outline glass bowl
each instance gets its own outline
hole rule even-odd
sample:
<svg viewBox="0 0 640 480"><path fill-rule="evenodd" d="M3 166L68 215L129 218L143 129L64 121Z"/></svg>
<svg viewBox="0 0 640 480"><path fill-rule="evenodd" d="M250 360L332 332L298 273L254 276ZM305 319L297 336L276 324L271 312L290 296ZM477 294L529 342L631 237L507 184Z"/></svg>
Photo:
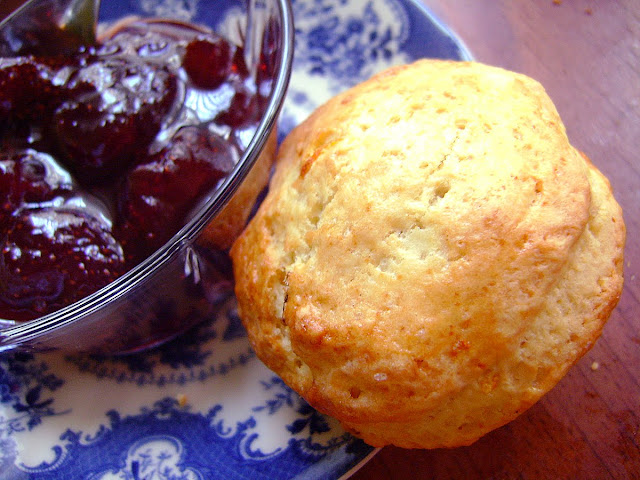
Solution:
<svg viewBox="0 0 640 480"><path fill-rule="evenodd" d="M255 130L247 133L243 141L246 148L232 171L215 191L194 207L187 223L166 244L137 266L96 292L58 311L26 322L0 321L0 351L15 349L34 351L65 350L104 354L122 354L146 349L170 339L199 322L213 317L217 309L232 293L232 280L226 250L242 230L259 193L266 185L276 146L276 124L289 81L293 54L293 22L289 0L267 0L242 2L229 0L104 0L98 14L98 32L131 17L172 19L211 29L232 42L243 46L250 70L267 69L266 78L271 80L262 83L261 92L266 98L263 114Z"/></svg>

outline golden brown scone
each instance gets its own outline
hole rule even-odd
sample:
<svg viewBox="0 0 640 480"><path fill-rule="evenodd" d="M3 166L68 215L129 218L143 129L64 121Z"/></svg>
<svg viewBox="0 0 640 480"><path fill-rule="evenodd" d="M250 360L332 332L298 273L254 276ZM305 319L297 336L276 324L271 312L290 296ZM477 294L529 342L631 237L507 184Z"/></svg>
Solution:
<svg viewBox="0 0 640 480"><path fill-rule="evenodd" d="M330 100L290 134L281 147L270 191L258 213L232 248L240 313L258 357L319 410L339 419L346 428L376 447L388 444L417 448L453 447L472 443L487 432L515 418L548 391L593 344L621 294L624 235L622 213L604 176L569 144L560 117L542 87L531 78L480 64L427 60L389 70Z"/></svg>

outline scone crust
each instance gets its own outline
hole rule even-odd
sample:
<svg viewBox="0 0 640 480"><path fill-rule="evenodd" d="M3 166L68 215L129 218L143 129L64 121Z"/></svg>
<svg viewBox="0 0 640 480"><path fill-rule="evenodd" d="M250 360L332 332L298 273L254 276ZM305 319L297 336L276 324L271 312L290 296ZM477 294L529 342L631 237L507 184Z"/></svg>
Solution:
<svg viewBox="0 0 640 480"><path fill-rule="evenodd" d="M618 300L622 285L622 254L624 238L622 215L605 178L569 143L558 113L542 87L530 78L477 63L426 60L390 69L327 102L289 135L281 147L270 191L254 219L232 248L239 311L257 355L317 409L335 417L370 444L426 448L466 445L518 415L543 395L594 342Z"/></svg>

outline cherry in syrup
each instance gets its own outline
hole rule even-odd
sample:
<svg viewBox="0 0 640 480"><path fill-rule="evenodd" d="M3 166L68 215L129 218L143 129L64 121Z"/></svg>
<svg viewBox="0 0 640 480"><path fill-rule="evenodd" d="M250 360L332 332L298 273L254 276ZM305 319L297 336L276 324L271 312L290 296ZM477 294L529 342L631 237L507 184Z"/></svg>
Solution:
<svg viewBox="0 0 640 480"><path fill-rule="evenodd" d="M212 34L172 24L152 23L123 27L100 45L81 46L75 54L63 57L39 55L40 49L31 49L29 55L0 58L0 232L1 236L0 293L0 318L28 320L62 308L107 285L162 246L187 222L191 211L227 176L242 153L237 138L258 122L264 101L244 64L243 50ZM216 96L227 100L223 101L200 107Z"/></svg>

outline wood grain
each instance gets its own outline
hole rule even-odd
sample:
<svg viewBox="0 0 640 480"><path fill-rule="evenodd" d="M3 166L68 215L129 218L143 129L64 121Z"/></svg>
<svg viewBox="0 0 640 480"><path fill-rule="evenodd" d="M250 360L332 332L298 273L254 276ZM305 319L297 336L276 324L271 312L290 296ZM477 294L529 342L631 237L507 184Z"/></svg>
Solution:
<svg viewBox="0 0 640 480"><path fill-rule="evenodd" d="M426 5L461 36L477 60L524 73L540 81L553 99L565 123L572 143L587 154L610 179L616 196L623 208L628 235L625 256L625 287L622 297L601 338L558 385L539 402L513 422L489 434L469 447L447 450L420 451L386 447L351 478L355 480L447 479L640 479L640 129L640 2L633 0L592 1L579 0L519 2L488 0L426 1Z"/></svg>
<svg viewBox="0 0 640 480"><path fill-rule="evenodd" d="M7 16L22 4L26 0L0 0L0 20L4 19Z"/></svg>

